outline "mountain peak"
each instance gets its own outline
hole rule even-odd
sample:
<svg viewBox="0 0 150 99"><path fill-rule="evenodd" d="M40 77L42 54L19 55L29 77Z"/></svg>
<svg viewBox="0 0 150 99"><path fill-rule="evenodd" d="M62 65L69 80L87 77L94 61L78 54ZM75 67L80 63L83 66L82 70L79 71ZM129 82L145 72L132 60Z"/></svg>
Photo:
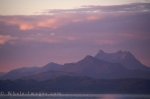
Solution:
<svg viewBox="0 0 150 99"><path fill-rule="evenodd" d="M50 70L48 71L52 70L51 71L57 70L61 68L61 65L53 62L51 62L49 63L41 68L43 69L41 70L45 71Z"/></svg>
<svg viewBox="0 0 150 99"><path fill-rule="evenodd" d="M106 61L114 63L119 63L125 66L126 68L131 69L139 69L143 68L143 65L139 62L141 61L138 61L132 53L128 51L124 51L120 50L113 53L107 53L101 50L97 53L99 54L96 54L95 58L97 58L97 59Z"/></svg>
<svg viewBox="0 0 150 99"><path fill-rule="evenodd" d="M87 56L83 58L83 59L78 62L80 63L84 63L92 61L96 59L97 58L92 57L94 56L87 55Z"/></svg>
<svg viewBox="0 0 150 99"><path fill-rule="evenodd" d="M95 58L94 57L90 55L87 55L84 59L87 60Z"/></svg>
<svg viewBox="0 0 150 99"><path fill-rule="evenodd" d="M113 54L115 55L119 58L123 60L130 59L136 59L132 53L128 51L124 51L120 50L121 51L117 51L117 52Z"/></svg>
<svg viewBox="0 0 150 99"><path fill-rule="evenodd" d="M98 53L100 54L101 53L105 53L101 48Z"/></svg>
<svg viewBox="0 0 150 99"><path fill-rule="evenodd" d="M104 50L100 49L97 54L101 54L99 55L103 54L101 55L106 54L127 54L131 52L127 51L119 50L115 52L105 52Z"/></svg>
<svg viewBox="0 0 150 99"><path fill-rule="evenodd" d="M104 52L104 51L100 49L98 53L97 52L96 56L105 56L103 57L107 56L118 57L116 58L123 59L128 57L132 57L133 58L134 57L131 52L127 51L120 50L115 52L111 53Z"/></svg>

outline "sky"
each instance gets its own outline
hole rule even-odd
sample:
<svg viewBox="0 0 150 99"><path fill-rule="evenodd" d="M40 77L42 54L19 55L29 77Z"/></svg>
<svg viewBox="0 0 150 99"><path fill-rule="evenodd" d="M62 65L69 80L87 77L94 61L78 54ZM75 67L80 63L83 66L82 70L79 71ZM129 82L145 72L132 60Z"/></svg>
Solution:
<svg viewBox="0 0 150 99"><path fill-rule="evenodd" d="M150 40L150 1L148 0L61 0L61 2L57 0L0 0L0 72L6 72L16 68L36 66L43 66L50 62L54 62L62 64L64 63L73 62L80 60L87 55L94 55L101 49L107 52L114 52L120 50L125 50L129 51L135 55L144 65L150 66L150 54L149 52L150 48L149 44Z"/></svg>
<svg viewBox="0 0 150 99"><path fill-rule="evenodd" d="M142 2L140 3L150 2L149 0L60 0L62 1L58 0L43 0L45 1L41 0L0 0L0 14L3 15L29 15L33 14L35 15L39 14L45 10L50 9L70 9L77 8L82 6L91 5L116 5L132 3L138 2L138 3Z"/></svg>

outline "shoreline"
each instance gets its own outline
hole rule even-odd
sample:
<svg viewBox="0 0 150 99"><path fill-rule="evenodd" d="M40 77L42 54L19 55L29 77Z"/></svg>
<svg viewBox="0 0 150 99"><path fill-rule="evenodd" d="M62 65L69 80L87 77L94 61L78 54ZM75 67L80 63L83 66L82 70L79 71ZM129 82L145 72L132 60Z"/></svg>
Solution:
<svg viewBox="0 0 150 99"><path fill-rule="evenodd" d="M150 97L150 94L106 94L108 93L104 94L70 94L56 93L49 93L51 94L45 93L37 93L25 94L21 93L23 94L19 94L13 93L15 94L0 94L0 97L38 97L36 96L43 97L95 97L108 96L108 95L111 96L119 96L117 97L122 96L133 96L138 97L136 96L140 97L144 96L145 97Z"/></svg>

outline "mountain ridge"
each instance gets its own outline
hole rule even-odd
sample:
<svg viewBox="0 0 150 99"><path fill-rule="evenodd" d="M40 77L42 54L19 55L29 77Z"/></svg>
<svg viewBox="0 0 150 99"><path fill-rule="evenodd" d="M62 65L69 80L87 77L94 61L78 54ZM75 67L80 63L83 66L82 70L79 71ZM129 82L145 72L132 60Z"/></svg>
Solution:
<svg viewBox="0 0 150 99"><path fill-rule="evenodd" d="M139 78L150 79L149 74L150 76L150 68L147 67L140 62L133 54L128 51L120 51L122 50L112 53L107 53L102 50L98 50L100 51L94 56L88 55L79 61L78 62L70 63L63 64L63 65L52 62L51 62L44 66L40 67L36 67L26 68L16 69L9 72L5 74L0 77L1 80L7 80L5 79L11 80L22 79L27 78L25 79L45 80L52 79L52 78L64 75L73 76L85 76L94 78L99 79L108 79L127 78ZM42 75L44 76L39 76Z"/></svg>
<svg viewBox="0 0 150 99"><path fill-rule="evenodd" d="M146 66L145 66L138 60L136 58L132 53L128 51L124 51L120 50L113 53L107 53L102 50L101 50L94 56L98 59L108 61L108 62L119 63L123 65L129 69L146 69Z"/></svg>

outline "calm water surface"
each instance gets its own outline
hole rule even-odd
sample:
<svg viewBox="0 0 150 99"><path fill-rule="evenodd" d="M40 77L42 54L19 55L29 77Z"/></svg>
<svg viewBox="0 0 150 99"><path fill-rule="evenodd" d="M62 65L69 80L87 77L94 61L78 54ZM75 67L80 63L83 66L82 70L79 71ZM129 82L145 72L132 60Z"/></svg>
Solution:
<svg viewBox="0 0 150 99"><path fill-rule="evenodd" d="M65 95L53 96L0 96L0 99L150 99L150 95L117 95L109 94L101 95L103 94L99 95L87 95L89 96L85 95L67 95L63 96Z"/></svg>

